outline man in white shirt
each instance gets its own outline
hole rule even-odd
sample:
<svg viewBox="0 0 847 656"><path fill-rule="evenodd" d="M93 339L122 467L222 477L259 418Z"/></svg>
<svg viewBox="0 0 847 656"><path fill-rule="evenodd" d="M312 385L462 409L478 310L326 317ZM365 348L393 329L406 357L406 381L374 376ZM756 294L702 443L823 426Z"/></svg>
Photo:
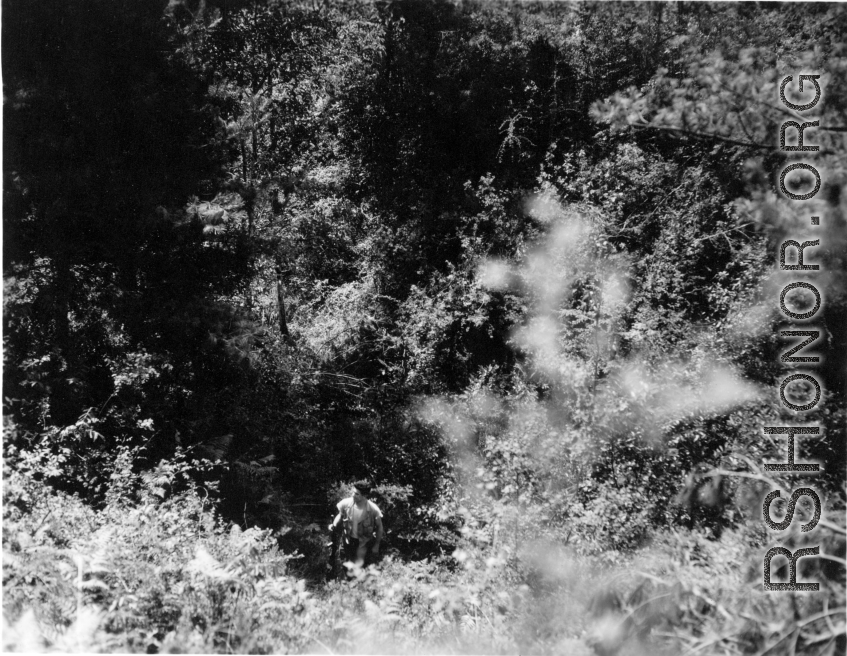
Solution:
<svg viewBox="0 0 847 656"><path fill-rule="evenodd" d="M343 529L341 546L344 561L353 562L359 566L364 566L369 556L378 557L380 545L383 535L382 513L376 504L368 499L371 493L371 483L366 480L359 480L352 485L351 496L337 503L338 513L329 527L331 532L337 531L340 525Z"/></svg>

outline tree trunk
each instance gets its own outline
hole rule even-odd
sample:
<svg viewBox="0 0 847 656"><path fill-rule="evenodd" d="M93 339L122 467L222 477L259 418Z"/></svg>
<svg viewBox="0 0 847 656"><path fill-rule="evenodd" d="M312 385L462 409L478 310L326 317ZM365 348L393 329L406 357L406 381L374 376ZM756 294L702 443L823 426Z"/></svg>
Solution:
<svg viewBox="0 0 847 656"><path fill-rule="evenodd" d="M257 116L254 113L252 131L252 176L251 181L256 178L257 174L258 150L258 141L256 125Z"/></svg>
<svg viewBox="0 0 847 656"><path fill-rule="evenodd" d="M252 242L254 227L254 206L253 191L252 186L248 188L248 192L251 195L245 203L245 207L247 216L247 232L248 240L251 250L251 258L252 256Z"/></svg>
<svg viewBox="0 0 847 656"><path fill-rule="evenodd" d="M72 291L72 280L69 259L61 249L56 255L54 261L54 293L55 343L59 348L63 357L69 358L70 332L69 318L70 304L70 298Z"/></svg>
<svg viewBox="0 0 847 656"><path fill-rule="evenodd" d="M286 318L286 313L284 299L284 276L285 272L282 265L281 258L279 258L276 265L277 283L277 295L279 318L279 326L282 337L287 342L290 336Z"/></svg>
<svg viewBox="0 0 847 656"><path fill-rule="evenodd" d="M254 201L251 197L245 204L247 219L248 253L249 263L251 267L253 263L253 247ZM245 296L245 303L248 310L252 311L253 306L252 299L252 276L250 276L247 282L247 286ZM252 191L252 186L247 189Z"/></svg>
<svg viewBox="0 0 847 656"><path fill-rule="evenodd" d="M271 76L268 86L268 95L271 105L269 120L270 144L269 149L269 153L273 154L276 150L276 142L277 138L276 133L276 117L275 106L273 97L274 85L273 76Z"/></svg>
<svg viewBox="0 0 847 656"><path fill-rule="evenodd" d="M661 4L657 4L655 11L657 16L656 25L656 34L653 52L654 63L658 61L661 49L662 40L661 37L661 32L664 8Z"/></svg>

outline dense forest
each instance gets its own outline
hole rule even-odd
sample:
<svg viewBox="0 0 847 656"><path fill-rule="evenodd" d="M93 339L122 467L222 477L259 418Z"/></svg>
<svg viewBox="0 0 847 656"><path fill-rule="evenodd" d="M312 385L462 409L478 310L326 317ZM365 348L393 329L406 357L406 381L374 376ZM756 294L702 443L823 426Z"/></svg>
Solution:
<svg viewBox="0 0 847 656"><path fill-rule="evenodd" d="M379 0L3 0L3 649L172 653L463 653L835 655L845 652L845 449L847 445L847 9L839 4L518 2ZM797 413L780 404L780 380L797 365L781 360L792 324L780 310L780 291L793 278L776 266L781 242L802 237L821 242L805 253L825 302L815 321L822 399L812 412ZM353 480L372 479L387 531L380 563L328 582L327 525ZM779 172L793 156L780 149L780 124L800 116L779 103L782 78L818 72L824 93L805 136L822 179L821 194L802 204L779 193ZM769 530L761 516L766 493L813 483L823 499L822 519L813 532ZM775 543L792 549L819 544L821 557L798 560L798 580L820 582L819 592L763 592L762 557ZM798 460L822 463L815 479L763 468L785 459L785 440L762 426L819 424L821 437L797 439ZM811 392L798 383L786 391L798 403Z"/></svg>

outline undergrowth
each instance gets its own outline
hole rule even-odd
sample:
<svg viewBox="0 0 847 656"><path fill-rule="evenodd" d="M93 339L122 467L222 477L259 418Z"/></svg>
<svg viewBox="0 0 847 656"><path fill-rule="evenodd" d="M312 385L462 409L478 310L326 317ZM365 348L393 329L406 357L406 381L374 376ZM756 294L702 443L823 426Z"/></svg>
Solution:
<svg viewBox="0 0 847 656"><path fill-rule="evenodd" d="M116 496L99 511L6 465L4 487L3 579L4 597L3 649L10 651L56 651L181 653L408 653L729 654L835 654L844 648L844 588L830 570L829 577L800 568L800 580L813 575L824 582L820 593L767 594L761 591L761 554L766 536L756 535L753 523L725 532L719 541L705 531L657 532L639 549L624 551L580 548L555 527L541 530L530 508L508 508L482 495L471 508L462 508L462 535L454 552L425 560L403 560L395 550L367 570L355 569L350 580L311 585L297 576L299 555L279 550L279 533L222 522L203 489L184 480L181 493L163 494L162 477L141 477L134 503ZM824 531L822 553L843 552L843 527L832 525ZM800 545L800 534L788 538L786 544Z"/></svg>

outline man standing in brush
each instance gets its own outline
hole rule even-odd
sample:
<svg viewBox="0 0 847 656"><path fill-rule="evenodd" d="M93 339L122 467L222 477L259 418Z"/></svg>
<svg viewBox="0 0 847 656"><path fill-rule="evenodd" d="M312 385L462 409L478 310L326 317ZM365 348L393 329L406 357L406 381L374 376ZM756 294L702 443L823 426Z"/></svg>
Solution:
<svg viewBox="0 0 847 656"><path fill-rule="evenodd" d="M352 562L361 567L368 561L377 558L383 534L382 513L378 506L369 499L372 487L368 480L359 480L352 484L351 496L337 503L338 513L328 528L334 534L342 527L341 545L343 562Z"/></svg>

